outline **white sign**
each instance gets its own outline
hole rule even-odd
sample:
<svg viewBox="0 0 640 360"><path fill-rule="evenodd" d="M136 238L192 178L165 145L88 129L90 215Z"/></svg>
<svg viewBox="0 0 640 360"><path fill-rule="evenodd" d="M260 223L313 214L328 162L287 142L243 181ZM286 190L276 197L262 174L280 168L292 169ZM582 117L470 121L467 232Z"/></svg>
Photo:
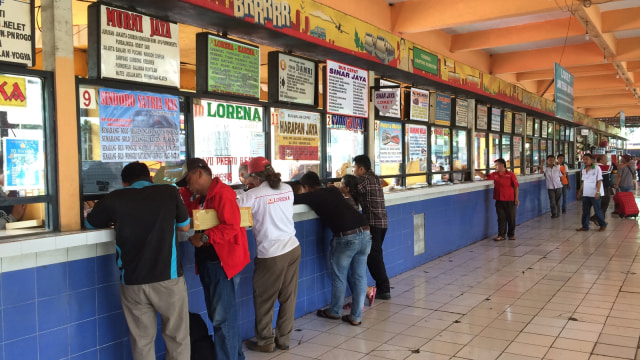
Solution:
<svg viewBox="0 0 640 360"><path fill-rule="evenodd" d="M412 88L411 90L410 117L411 120L427 121L428 123L429 117L429 92L424 90Z"/></svg>
<svg viewBox="0 0 640 360"><path fill-rule="evenodd" d="M89 88L81 86L79 87L80 97L80 109L95 109L97 106L97 101L95 93L95 88Z"/></svg>
<svg viewBox="0 0 640 360"><path fill-rule="evenodd" d="M487 130L487 108L485 105L479 104L477 106L477 123L476 128L479 130Z"/></svg>
<svg viewBox="0 0 640 360"><path fill-rule="evenodd" d="M300 58L280 53L278 65L279 69L278 84L278 101L295 103L309 105L315 105L316 75L316 66L314 62Z"/></svg>
<svg viewBox="0 0 640 360"><path fill-rule="evenodd" d="M328 59L326 63L327 75L327 113L368 118L369 98L368 71L364 69L359 68L336 62Z"/></svg>
<svg viewBox="0 0 640 360"><path fill-rule="evenodd" d="M0 61L22 64L30 67L34 65L33 42L35 41L33 33L34 29L31 21L32 17L32 6L31 1L6 0L0 2Z"/></svg>
<svg viewBox="0 0 640 360"><path fill-rule="evenodd" d="M456 99L456 120L455 125L458 126L467 127L468 125L468 101L466 100L460 99Z"/></svg>
<svg viewBox="0 0 640 360"><path fill-rule="evenodd" d="M382 89L374 92L374 99L375 105L379 112L380 116L386 116L391 117L400 118L400 100L401 88L395 89Z"/></svg>
<svg viewBox="0 0 640 360"><path fill-rule="evenodd" d="M137 13L101 5L100 10L100 46L98 50L100 54L101 77L142 82L175 87L180 87L180 68L179 29L178 24L161 20Z"/></svg>

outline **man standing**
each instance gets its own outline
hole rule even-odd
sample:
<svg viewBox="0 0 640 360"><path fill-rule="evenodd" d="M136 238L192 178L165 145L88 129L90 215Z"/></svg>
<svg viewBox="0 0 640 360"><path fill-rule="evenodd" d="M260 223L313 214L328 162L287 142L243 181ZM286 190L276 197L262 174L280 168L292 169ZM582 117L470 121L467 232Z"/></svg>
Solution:
<svg viewBox="0 0 640 360"><path fill-rule="evenodd" d="M362 211L368 222L372 239L371 249L367 261L369 271L376 283L376 293L375 297L378 299L387 300L391 299L390 286L384 262L382 246L388 227L384 196L380 178L375 174L371 168L371 159L366 155L359 155L354 158L354 175L358 177L358 191L361 195L361 201Z"/></svg>
<svg viewBox="0 0 640 360"><path fill-rule="evenodd" d="M552 218L558 218L561 206L561 199L563 186L561 179L562 174L559 166L555 164L555 158L552 154L547 157L547 163L543 170L550 204Z"/></svg>
<svg viewBox="0 0 640 360"><path fill-rule="evenodd" d="M583 155L584 168L582 171L582 177L580 189L578 190L577 199L582 198L582 227L575 230L578 231L589 231L590 212L592 205L600 227L599 231L605 231L607 224L604 219L604 216L601 209L601 200L600 198L604 193L602 185L602 173L600 167L593 165L593 159L591 154L587 153Z"/></svg>
<svg viewBox="0 0 640 360"><path fill-rule="evenodd" d="M494 166L496 171L486 175L481 172L476 172L476 175L481 177L481 178L494 181L494 194L495 204L498 221L498 236L494 239L497 241L505 240L505 235L509 236L509 240L515 240L516 214L516 210L519 205L519 184L514 173L507 170L505 160L501 158L494 161Z"/></svg>
<svg viewBox="0 0 640 360"><path fill-rule="evenodd" d="M189 209L214 209L217 213L219 224L203 232L197 233L190 237L190 242L195 248L196 265L203 288L208 315L213 325L216 359L223 360L234 359L244 359L238 323L236 292L239 280L236 275L250 262L246 230L240 226L241 218L235 192L218 178L212 178L212 171L203 159L194 158L188 160L181 179L175 184L181 188L182 198Z"/></svg>
<svg viewBox="0 0 640 360"><path fill-rule="evenodd" d="M129 326L133 359L138 360L155 360L155 338L157 327L157 311L162 316L162 334L166 344L167 353L166 358L170 360L190 359L189 322L187 292L180 260L179 248L176 238L176 230L185 231L189 230L189 216L176 188L171 185L153 185L149 171L145 163L133 162L124 167L121 173L122 183L125 188L113 191L97 202L84 222L88 228L106 228L113 222L116 235L116 251L117 263L121 271L121 282L120 291L124 315Z"/></svg>
<svg viewBox="0 0 640 360"><path fill-rule="evenodd" d="M361 325L362 311L367 290L366 262L371 246L371 237L366 218L357 210L349 204L339 189L334 186L323 188L318 175L311 171L304 174L300 180L303 193L294 195L294 203L308 205L317 213L320 218L333 232L330 250L330 260L332 280L332 289L331 302L328 308L316 311L319 317L334 319L340 319L352 325ZM341 316L346 289L347 281L351 289L353 298L350 315Z"/></svg>
<svg viewBox="0 0 640 360"><path fill-rule="evenodd" d="M571 184L570 184L567 170L567 166L565 162L565 158L564 154L559 154L557 157L558 164L560 168L562 174L561 181L563 185L562 192L562 212L563 214L567 212L567 203L568 191L571 190Z"/></svg>
<svg viewBox="0 0 640 360"><path fill-rule="evenodd" d="M602 184L604 195L601 196L601 209L604 219L606 219L606 212L607 212L613 190L613 184L611 178L613 167L607 164L607 159L606 155L597 155L598 165L600 169L602 174ZM598 224L598 219L595 214L590 217L590 220L596 224Z"/></svg>

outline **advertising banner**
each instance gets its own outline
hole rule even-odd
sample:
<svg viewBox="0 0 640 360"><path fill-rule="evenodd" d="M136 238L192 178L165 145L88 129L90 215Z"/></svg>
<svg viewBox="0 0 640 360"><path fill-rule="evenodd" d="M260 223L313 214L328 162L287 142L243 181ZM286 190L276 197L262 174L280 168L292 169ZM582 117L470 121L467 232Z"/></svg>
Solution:
<svg viewBox="0 0 640 360"><path fill-rule="evenodd" d="M430 95L428 91L415 88L412 88L410 92L410 119L415 120L429 122L429 103Z"/></svg>
<svg viewBox="0 0 640 360"><path fill-rule="evenodd" d="M278 125L274 127L274 131L275 147L274 160L319 160L320 114L316 113L304 112L281 109L272 109L272 114L278 117L277 121Z"/></svg>
<svg viewBox="0 0 640 360"><path fill-rule="evenodd" d="M481 104L478 104L476 109L477 113L477 120L476 129L479 130L487 130L488 128L488 110L486 106Z"/></svg>
<svg viewBox="0 0 640 360"><path fill-rule="evenodd" d="M369 95L368 72L367 70L351 66L327 59L326 66L327 108L327 112L334 114L367 118L369 107Z"/></svg>
<svg viewBox="0 0 640 360"><path fill-rule="evenodd" d="M99 58L99 67L100 73L96 74L98 69L90 66L91 76L141 82L180 88L180 63L179 28L177 23L162 20L142 14L109 6L96 4L90 6L90 13L99 10L99 28L95 29L90 19L90 36L95 36L100 40L94 43L89 40L89 58Z"/></svg>
<svg viewBox="0 0 640 360"><path fill-rule="evenodd" d="M398 123L378 121L379 129L378 128L379 139L378 137L379 145L379 152L380 156L377 160L381 163L397 163L402 162L402 142L401 135L402 125Z"/></svg>
<svg viewBox="0 0 640 360"><path fill-rule="evenodd" d="M0 106L6 106L25 107L27 106L26 89L26 78L10 76L0 76Z"/></svg>
<svg viewBox="0 0 640 360"><path fill-rule="evenodd" d="M317 106L318 82L318 67L316 62L299 57L277 52L270 52L268 56L269 58L269 95L270 101L277 102L284 102L305 105Z"/></svg>
<svg viewBox="0 0 640 360"><path fill-rule="evenodd" d="M554 63L554 86L555 88L554 97L556 105L555 113L557 117L571 121L574 119L574 87L574 76L568 71L557 63Z"/></svg>
<svg viewBox="0 0 640 360"><path fill-rule="evenodd" d="M206 57L207 79L207 91L212 92L257 98L260 96L260 49L255 46L223 38L208 34L204 34L208 36Z"/></svg>
<svg viewBox="0 0 640 360"><path fill-rule="evenodd" d="M401 117L400 108L401 88L395 89L382 89L374 92L374 104L378 111L380 116L385 116L399 118Z"/></svg>
<svg viewBox="0 0 640 360"><path fill-rule="evenodd" d="M180 161L180 120L179 97L152 93L102 88L99 93L100 137L101 161L106 162L158 161Z"/></svg>
<svg viewBox="0 0 640 360"><path fill-rule="evenodd" d="M413 125L408 124L406 127L406 131L408 136L408 149L410 161L421 159L427 157L427 145L428 143L427 126Z"/></svg>
<svg viewBox="0 0 640 360"><path fill-rule="evenodd" d="M456 99L456 116L455 125L457 126L468 127L468 118L469 114L468 107L468 101L463 99Z"/></svg>
<svg viewBox="0 0 640 360"><path fill-rule="evenodd" d="M450 83L464 87L477 89L480 88L481 76L481 71L447 57L443 57L441 63L440 77Z"/></svg>
<svg viewBox="0 0 640 360"><path fill-rule="evenodd" d="M435 119L435 123L441 125L450 125L451 113L451 97L447 95L441 94L436 93L436 100Z"/></svg>
<svg viewBox="0 0 640 360"><path fill-rule="evenodd" d="M413 47L413 65L414 69L422 70L422 71L438 76L438 56L430 53L421 49L417 47Z"/></svg>
<svg viewBox="0 0 640 360"><path fill-rule="evenodd" d="M327 128L332 129L342 129L362 133L364 130L365 119L363 118L350 117L338 115L327 115Z"/></svg>
<svg viewBox="0 0 640 360"><path fill-rule="evenodd" d="M500 131L501 119L501 109L497 108L492 108L491 111L491 130L499 132Z"/></svg>
<svg viewBox="0 0 640 360"><path fill-rule="evenodd" d="M0 1L0 18L2 18L2 26L0 29L0 61L13 63L23 65L30 67L34 66L34 44L35 40L33 18L33 5L36 1L14 0Z"/></svg>
<svg viewBox="0 0 640 360"><path fill-rule="evenodd" d="M513 139L513 158L515 159L519 159L521 155L522 143L522 138L518 136L514 136Z"/></svg>
<svg viewBox="0 0 640 360"><path fill-rule="evenodd" d="M29 139L3 138L4 180L4 190L13 190L40 189L44 188L44 159L40 158L42 153L41 140Z"/></svg>

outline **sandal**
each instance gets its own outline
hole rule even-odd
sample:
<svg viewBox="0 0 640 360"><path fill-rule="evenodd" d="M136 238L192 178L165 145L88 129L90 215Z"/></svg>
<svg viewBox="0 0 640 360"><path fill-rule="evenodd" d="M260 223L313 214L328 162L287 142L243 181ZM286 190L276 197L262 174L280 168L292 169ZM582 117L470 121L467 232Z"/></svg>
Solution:
<svg viewBox="0 0 640 360"><path fill-rule="evenodd" d="M501 236L499 236L495 238L495 241L501 241L505 240L505 237Z"/></svg>
<svg viewBox="0 0 640 360"><path fill-rule="evenodd" d="M373 304L375 299L377 289L375 288L377 287L372 287L371 286L370 291L367 292L367 297L369 301L369 304L370 308Z"/></svg>
<svg viewBox="0 0 640 360"><path fill-rule="evenodd" d="M340 319L340 316L335 316L330 313L329 313L328 309L319 309L321 310L317 310L316 315L319 317L329 319L336 320Z"/></svg>
<svg viewBox="0 0 640 360"><path fill-rule="evenodd" d="M346 303L344 306L343 304L343 310L351 310L352 306L352 302L348 302L350 303Z"/></svg>
<svg viewBox="0 0 640 360"><path fill-rule="evenodd" d="M346 315L342 316L342 321L345 322L346 322L353 326L357 326L361 325L361 322L356 322L350 319L349 315Z"/></svg>

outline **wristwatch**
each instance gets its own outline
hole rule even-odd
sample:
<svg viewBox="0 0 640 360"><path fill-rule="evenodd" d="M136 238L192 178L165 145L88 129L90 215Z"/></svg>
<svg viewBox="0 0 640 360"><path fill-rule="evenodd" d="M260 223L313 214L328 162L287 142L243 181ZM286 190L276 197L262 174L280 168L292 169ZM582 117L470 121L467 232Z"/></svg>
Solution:
<svg viewBox="0 0 640 360"><path fill-rule="evenodd" d="M204 246L205 245L209 243L209 238L207 234L205 233L204 232L201 236L201 240Z"/></svg>

